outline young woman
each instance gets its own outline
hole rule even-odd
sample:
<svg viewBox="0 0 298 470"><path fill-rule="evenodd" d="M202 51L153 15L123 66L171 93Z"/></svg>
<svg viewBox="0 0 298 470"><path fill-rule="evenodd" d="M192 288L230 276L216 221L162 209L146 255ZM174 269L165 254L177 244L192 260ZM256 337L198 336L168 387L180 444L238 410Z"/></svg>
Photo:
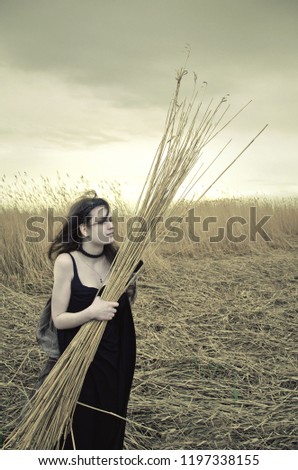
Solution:
<svg viewBox="0 0 298 470"><path fill-rule="evenodd" d="M83 324L91 320L107 320L106 328L94 358L88 370L74 415L72 430L63 445L63 449L123 449L125 421L104 411L126 417L128 401L134 373L136 349L135 333L128 295L124 293L116 302L103 301L97 294L102 285L107 281L111 264L116 252L113 235L114 229L109 204L104 200L95 196L82 198L73 205L61 230L53 242L49 250L50 259L55 258L54 269L54 281L51 302L52 318L57 331L60 354L65 350Z"/></svg>

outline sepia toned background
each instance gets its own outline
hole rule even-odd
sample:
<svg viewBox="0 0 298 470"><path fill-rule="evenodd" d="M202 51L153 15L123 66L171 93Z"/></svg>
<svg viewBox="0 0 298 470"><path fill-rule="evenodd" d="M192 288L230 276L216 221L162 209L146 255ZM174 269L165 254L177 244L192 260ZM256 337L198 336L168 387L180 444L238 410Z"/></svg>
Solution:
<svg viewBox="0 0 298 470"><path fill-rule="evenodd" d="M38 375L46 358L36 342L35 332L40 313L51 293L53 265L47 260L48 238L32 243L27 240L34 235L28 228L29 217L44 217L44 233L54 232L47 215L64 216L70 203L84 190L97 188L127 220L133 213L131 203L139 193L163 132L163 125L175 85L176 70L185 64L189 72L184 81L182 93L189 97L193 84L193 71L197 74L199 91L205 94L205 103L227 96L233 113L252 100L245 110L206 151L212 156L232 137L232 141L213 175L228 164L267 123L268 128L208 194L210 199L198 200L202 187L196 188L193 202L186 200L173 215L180 217L192 209L203 220L216 217L207 233L200 224L191 229L201 242L192 242L187 224L182 225L184 236L178 243L164 243L151 247L144 260L145 268L138 280L138 296L133 308L137 339L137 364L129 405L125 449L295 449L297 445L297 285L298 281L297 88L296 30L297 2L290 0L0 0L0 124L1 200L3 207L0 212L1 286L3 301L3 410L1 418L1 438L5 439L18 425L23 407L34 392ZM216 244L210 240L234 217L240 217L248 223L233 225L233 235L245 241L235 243L226 235ZM269 237L269 243L258 234L255 241L250 237L252 208L257 222L269 216L264 228Z"/></svg>

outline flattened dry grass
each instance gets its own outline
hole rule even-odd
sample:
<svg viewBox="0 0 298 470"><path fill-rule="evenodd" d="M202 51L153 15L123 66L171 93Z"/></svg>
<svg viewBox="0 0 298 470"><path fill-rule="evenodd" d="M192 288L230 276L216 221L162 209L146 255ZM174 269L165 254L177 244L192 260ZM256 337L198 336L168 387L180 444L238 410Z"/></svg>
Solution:
<svg viewBox="0 0 298 470"><path fill-rule="evenodd" d="M297 242L292 242L292 249L278 249L241 256L232 254L215 257L187 258L173 257L163 262L161 271L145 272L139 281L138 299L133 309L137 336L137 366L130 400L125 444L127 449L296 449L298 440L297 397L297 313L298 259ZM12 283L2 286L5 313L3 322L4 340L4 391L2 428L5 436L13 428L28 397L32 392L44 358L35 341L35 330L38 312L48 297L48 286L42 291L32 285L16 283L12 290Z"/></svg>

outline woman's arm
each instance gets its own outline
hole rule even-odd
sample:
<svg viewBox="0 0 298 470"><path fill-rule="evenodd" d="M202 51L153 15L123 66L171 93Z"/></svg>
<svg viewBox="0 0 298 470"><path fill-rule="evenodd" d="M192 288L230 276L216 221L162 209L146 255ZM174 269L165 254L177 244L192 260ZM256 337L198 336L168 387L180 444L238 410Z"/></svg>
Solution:
<svg viewBox="0 0 298 470"><path fill-rule="evenodd" d="M71 282L74 274L73 271L73 264L70 256L66 253L62 253L57 258L54 265L54 281L52 295L52 317L54 325L58 329L67 329L79 326L91 320L111 320L114 316L119 302L108 302L103 300L97 296L89 307L78 312L67 312L67 308L69 303L71 292Z"/></svg>

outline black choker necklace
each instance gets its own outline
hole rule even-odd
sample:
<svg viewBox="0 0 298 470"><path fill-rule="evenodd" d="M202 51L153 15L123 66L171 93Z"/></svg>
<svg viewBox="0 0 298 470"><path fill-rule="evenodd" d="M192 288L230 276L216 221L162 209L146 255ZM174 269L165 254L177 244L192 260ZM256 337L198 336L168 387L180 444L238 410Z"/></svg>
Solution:
<svg viewBox="0 0 298 470"><path fill-rule="evenodd" d="M85 251L81 245L78 249L78 251L79 251L86 256L92 258L97 258L101 257L104 253L104 249L100 254L91 254Z"/></svg>

